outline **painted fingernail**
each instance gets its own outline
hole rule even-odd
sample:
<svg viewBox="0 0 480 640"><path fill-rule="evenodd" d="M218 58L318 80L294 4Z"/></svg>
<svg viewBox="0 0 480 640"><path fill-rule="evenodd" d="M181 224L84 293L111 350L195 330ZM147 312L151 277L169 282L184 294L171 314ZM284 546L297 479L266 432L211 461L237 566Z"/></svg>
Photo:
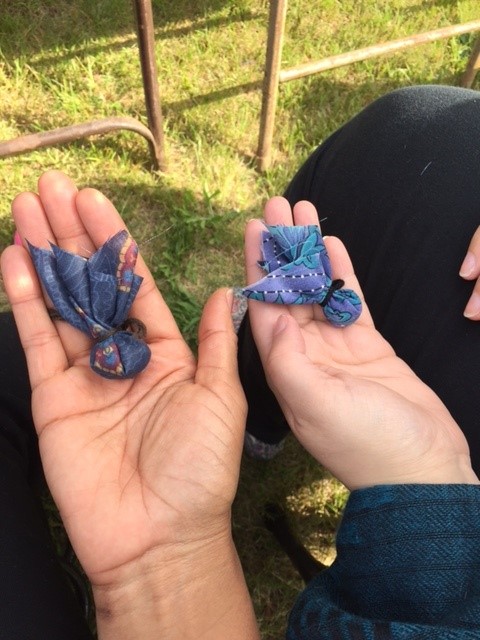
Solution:
<svg viewBox="0 0 480 640"><path fill-rule="evenodd" d="M467 318L472 318L476 316L480 313L480 294L474 292L470 298L464 311L464 316Z"/></svg>
<svg viewBox="0 0 480 640"><path fill-rule="evenodd" d="M471 275L474 270L476 266L476 259L473 253L469 252L466 255L464 260L460 269L459 275L465 278Z"/></svg>

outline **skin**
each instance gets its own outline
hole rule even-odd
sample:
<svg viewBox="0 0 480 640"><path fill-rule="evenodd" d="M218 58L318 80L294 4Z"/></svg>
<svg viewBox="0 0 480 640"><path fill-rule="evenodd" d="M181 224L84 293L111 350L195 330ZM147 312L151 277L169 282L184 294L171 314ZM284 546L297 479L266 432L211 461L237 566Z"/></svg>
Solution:
<svg viewBox="0 0 480 640"><path fill-rule="evenodd" d="M93 585L100 638L225 638L224 626L238 630L238 639L259 637L250 601L231 536L230 510L237 486L246 408L236 369L236 339L230 318L231 294L225 290L217 291L206 305L199 330L199 357L196 363L141 257L136 270L144 279L131 313L146 323L152 359L146 371L133 380L111 381L100 378L88 367L89 339L65 323L50 321L42 292L25 247L11 246L2 255L2 271L26 356L32 389L32 406L46 478L78 557ZM47 247L50 240L67 250L88 255L125 225L111 203L93 188L78 191L69 178L58 172L48 172L39 179L38 194L22 193L13 202L12 211L19 234L35 245Z"/></svg>
<svg viewBox="0 0 480 640"><path fill-rule="evenodd" d="M231 292L219 290L206 303L199 329L199 354L196 362L141 257L136 270L144 279L131 313L145 323L153 360L135 380L108 381L91 372L88 362L90 341L71 326L50 320L46 301L25 247L11 245L2 256L2 273L27 359L32 389L32 407L46 477L80 562L92 582L100 640L158 639L256 640L260 636L231 533L231 507L237 487L245 421L246 407L236 368L236 340L230 316ZM358 322L344 330L328 326L319 307L282 307L249 301L252 326L267 376L295 435L315 458L352 489L383 483L479 482L470 467L467 442L439 398L412 373L375 329L366 306ZM40 177L37 194L21 193L11 207L21 239L46 248L50 240L63 248L87 256L125 225L110 201L94 189L78 190L66 175L53 170ZM316 224L318 219L312 204L299 202L293 213L284 198L272 198L265 207L265 220L270 224ZM346 286L361 293L345 248L337 238L326 239L335 277L345 279ZM246 233L247 280L252 283L261 276L258 267L261 221L250 221Z"/></svg>
<svg viewBox="0 0 480 640"><path fill-rule="evenodd" d="M464 311L464 315L468 318L475 321L480 320L480 226L472 238L464 260L460 269L460 276L468 280L476 280L474 289Z"/></svg>
<svg viewBox="0 0 480 640"><path fill-rule="evenodd" d="M376 329L366 306L358 321L345 329L338 329L327 323L319 305L283 306L250 301L250 317L253 333L269 383L279 402L293 432L307 450L351 490L376 484L409 483L479 482L471 468L467 443L461 431L441 401L394 352ZM275 197L267 203L264 217L267 224L318 224L318 216L312 204L304 201L297 204L292 212L285 198ZM333 277L345 280L345 287L361 292L345 247L337 238L326 238L326 246L333 266ZM250 221L246 231L246 260L248 281L253 282L263 276L258 265L261 230L265 227L260 221Z"/></svg>

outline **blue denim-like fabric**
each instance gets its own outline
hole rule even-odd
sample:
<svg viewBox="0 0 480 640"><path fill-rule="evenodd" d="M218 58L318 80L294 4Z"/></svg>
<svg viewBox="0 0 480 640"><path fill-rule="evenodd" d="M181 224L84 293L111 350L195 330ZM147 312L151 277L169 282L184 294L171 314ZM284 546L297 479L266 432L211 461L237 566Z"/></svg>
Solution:
<svg viewBox="0 0 480 640"><path fill-rule="evenodd" d="M330 568L313 580L299 597L291 614L287 634L289 640L480 640L480 485L395 485L374 487L351 492L337 537L337 558Z"/></svg>

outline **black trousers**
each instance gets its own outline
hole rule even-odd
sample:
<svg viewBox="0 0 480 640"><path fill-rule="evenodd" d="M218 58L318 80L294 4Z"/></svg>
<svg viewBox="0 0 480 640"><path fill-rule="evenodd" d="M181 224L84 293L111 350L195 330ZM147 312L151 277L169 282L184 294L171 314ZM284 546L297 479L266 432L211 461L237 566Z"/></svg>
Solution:
<svg viewBox="0 0 480 640"><path fill-rule="evenodd" d="M0 525L0 640L92 640L80 606L57 557L49 532L46 517L41 507L40 495L45 486L41 468L36 436L30 409L30 392L25 361L12 315L0 313L0 351L1 355L0 376L0 511L2 518Z"/></svg>
<svg viewBox="0 0 480 640"><path fill-rule="evenodd" d="M480 397L478 364L480 360L480 323L467 320L461 315L474 286L457 275L473 234L480 222L480 94L474 91L449 87L429 86L397 90L373 103L324 142L305 163L285 191L291 205L304 198L317 206L323 234L339 236L346 244L377 328L406 362L442 399L464 432L469 442L474 470L480 474ZM248 316L241 326L239 337L239 368L249 404L247 430L264 442L277 443L288 433L288 427L261 371L261 363L252 339Z"/></svg>

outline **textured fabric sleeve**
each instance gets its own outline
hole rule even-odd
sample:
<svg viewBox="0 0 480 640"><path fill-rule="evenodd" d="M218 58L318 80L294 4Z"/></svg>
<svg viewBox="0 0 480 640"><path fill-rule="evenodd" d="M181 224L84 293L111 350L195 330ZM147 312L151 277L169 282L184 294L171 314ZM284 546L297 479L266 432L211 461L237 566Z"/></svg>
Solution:
<svg viewBox="0 0 480 640"><path fill-rule="evenodd" d="M290 616L287 634L287 640L471 640L480 638L480 485L398 485L376 487L354 491L349 498L337 537L337 557L332 566L313 580L299 597Z"/></svg>

